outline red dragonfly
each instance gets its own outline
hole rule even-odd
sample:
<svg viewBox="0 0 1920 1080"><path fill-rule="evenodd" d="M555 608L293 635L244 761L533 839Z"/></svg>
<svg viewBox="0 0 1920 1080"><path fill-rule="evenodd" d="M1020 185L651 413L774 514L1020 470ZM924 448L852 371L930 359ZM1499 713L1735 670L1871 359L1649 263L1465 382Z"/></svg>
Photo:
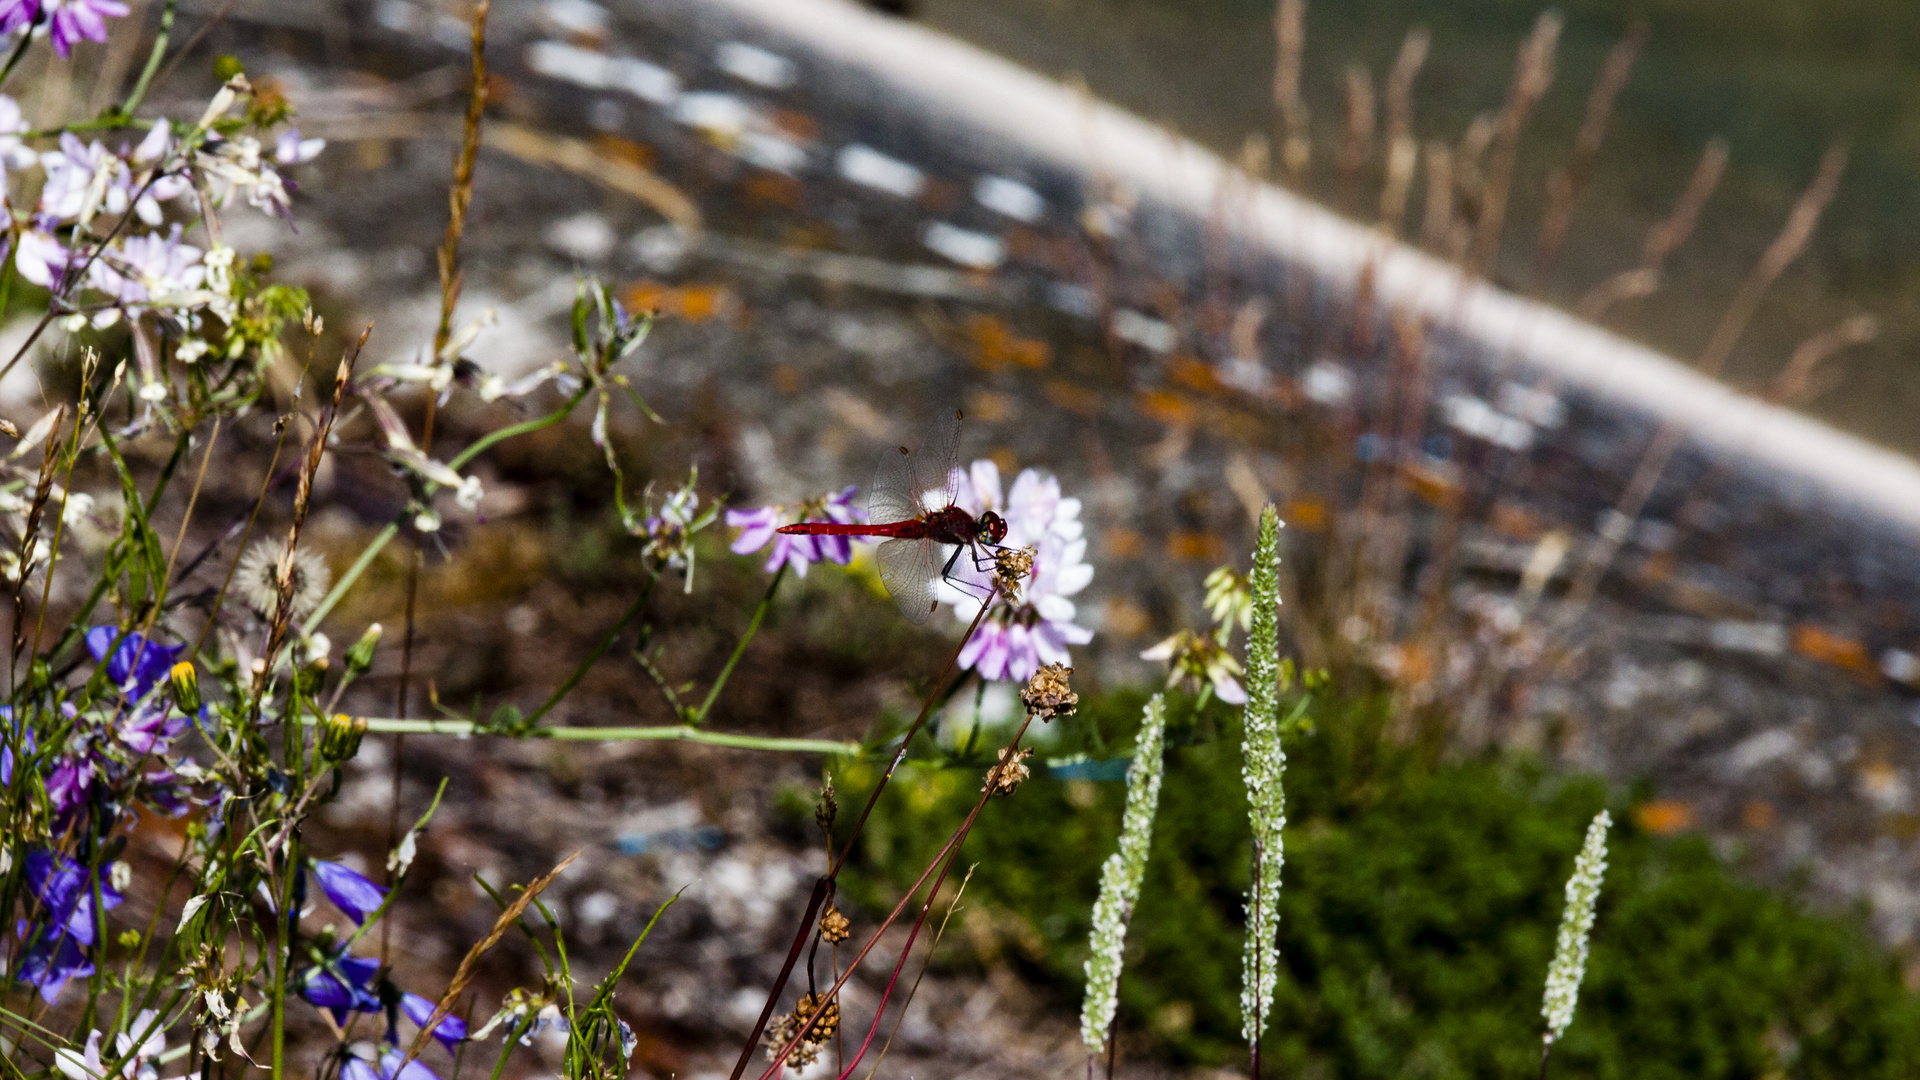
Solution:
<svg viewBox="0 0 1920 1080"><path fill-rule="evenodd" d="M976 516L958 504L962 479L957 460L960 411L955 412L952 421L940 424L915 453L903 446L884 452L868 495L868 523L803 522L780 527L780 533L882 538L875 557L882 580L904 616L915 624L925 623L935 608L934 582L941 579L965 591L970 583L956 581L951 575L962 552L969 552L977 568L989 566L993 557L982 549L1001 543L1007 532L1006 520L990 509Z"/></svg>

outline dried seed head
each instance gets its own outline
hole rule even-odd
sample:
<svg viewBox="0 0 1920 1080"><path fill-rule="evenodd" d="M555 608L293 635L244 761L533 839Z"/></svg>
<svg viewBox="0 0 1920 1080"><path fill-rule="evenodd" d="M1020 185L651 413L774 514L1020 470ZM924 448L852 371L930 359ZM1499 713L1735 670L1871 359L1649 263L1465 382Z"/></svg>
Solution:
<svg viewBox="0 0 1920 1080"><path fill-rule="evenodd" d="M1031 749L1007 747L999 750L999 763L989 769L986 774L983 790L997 796L1011 795L1030 774L1029 767L1022 762L1032 754Z"/></svg>
<svg viewBox="0 0 1920 1080"><path fill-rule="evenodd" d="M821 938L830 944L837 944L848 939L851 935L850 920L834 906L829 906L820 920L819 931Z"/></svg>
<svg viewBox="0 0 1920 1080"><path fill-rule="evenodd" d="M999 591L1006 596L1018 596L1020 588L1020 583L1032 574L1035 558L1035 549L1031 547L1017 549L1000 549L994 552L995 567L994 575Z"/></svg>
<svg viewBox="0 0 1920 1080"><path fill-rule="evenodd" d="M277 611L282 586L280 565L284 546L283 541L268 539L255 542L242 556L234 573L233 587L241 600L264 618L271 619ZM309 549L295 549L286 581L289 599L289 609L293 618L300 619L311 613L325 597L330 583L330 574L324 558Z"/></svg>
<svg viewBox="0 0 1920 1080"><path fill-rule="evenodd" d="M828 999L822 1007L817 1005L816 994L802 994L793 1013L781 1017L769 1024L763 1037L770 1060L778 1058L781 1052L807 1024L818 1006L820 1017L806 1030L804 1038L786 1055L785 1064L797 1071L817 1061L825 1044L839 1028L840 1012L837 1001Z"/></svg>
<svg viewBox="0 0 1920 1080"><path fill-rule="evenodd" d="M1022 691L1021 696L1028 713L1039 720L1048 721L1054 717L1071 715L1076 711L1079 697L1071 688L1068 681L1073 669L1063 664L1054 663L1041 667L1030 679L1027 688Z"/></svg>

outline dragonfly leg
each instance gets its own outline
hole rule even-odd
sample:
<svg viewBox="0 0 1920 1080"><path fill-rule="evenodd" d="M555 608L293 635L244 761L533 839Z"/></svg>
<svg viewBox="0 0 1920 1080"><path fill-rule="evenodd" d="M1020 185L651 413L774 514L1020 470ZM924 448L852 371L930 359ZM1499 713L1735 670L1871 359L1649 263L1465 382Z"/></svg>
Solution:
<svg viewBox="0 0 1920 1080"><path fill-rule="evenodd" d="M962 551L970 549L971 545L965 547L956 547L941 571L941 578L958 590L983 601L991 596L991 589L984 592L979 591L980 587L974 583L954 578L952 572ZM974 558L976 569L981 568L977 552Z"/></svg>

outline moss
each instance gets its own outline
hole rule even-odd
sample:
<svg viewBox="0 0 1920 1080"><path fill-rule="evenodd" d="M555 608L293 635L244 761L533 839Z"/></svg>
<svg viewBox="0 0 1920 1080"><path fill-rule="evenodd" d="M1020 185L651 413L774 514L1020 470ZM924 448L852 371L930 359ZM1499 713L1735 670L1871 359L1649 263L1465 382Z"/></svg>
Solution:
<svg viewBox="0 0 1920 1080"><path fill-rule="evenodd" d="M1552 777L1531 760L1503 756L1446 765L1385 740L1386 704L1363 697L1323 709L1317 732L1290 745L1289 813L1280 944L1285 970L1263 1054L1276 1075L1480 1077L1529 1074L1538 1066L1541 995L1566 879L1587 822L1609 797L1598 779ZM1662 840L1625 827L1616 832L1580 1010L1555 1056L1555 1075L1604 1077L1910 1076L1920 1064L1920 1005L1856 918L1811 914L1797 899L1743 882L1698 839ZM1242 899L1248 872L1248 835L1234 715L1218 708L1173 739L1151 863L1130 932L1119 1025L1123 1039L1180 1060L1221 1063L1245 1060L1236 1034ZM1011 965L1056 988L1063 1008L1077 1007L1099 865L1115 842L1124 787L1035 777L1014 798L992 804L961 858L979 864L968 893L969 915L947 962ZM979 770L927 766L903 771L882 802L863 844L864 882L849 882L849 896L870 903L892 898L916 876L977 796ZM1112 740L1137 697L1094 699L1087 711ZM872 766L851 767L840 778L850 800L871 789Z"/></svg>

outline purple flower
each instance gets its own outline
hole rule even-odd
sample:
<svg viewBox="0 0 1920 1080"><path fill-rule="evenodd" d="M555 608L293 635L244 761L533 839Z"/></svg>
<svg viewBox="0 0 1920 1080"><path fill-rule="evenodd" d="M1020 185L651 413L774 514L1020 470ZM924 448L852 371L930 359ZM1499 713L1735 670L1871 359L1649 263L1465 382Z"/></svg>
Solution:
<svg viewBox="0 0 1920 1080"><path fill-rule="evenodd" d="M377 1013L381 1007L378 995L370 986L381 965L375 960L350 956L344 946L324 963L307 970L298 992L309 1002L330 1012L337 1023L344 1023L349 1012Z"/></svg>
<svg viewBox="0 0 1920 1080"><path fill-rule="evenodd" d="M27 912L32 919L16 923L16 937L29 944L13 971L13 977L36 987L45 1001L52 1004L69 978L93 974L95 969L81 947L95 944L96 922L95 889L84 866L65 855L36 849L27 855L26 872L31 899ZM103 909L115 908L123 897L107 883L108 869L103 867L98 876L98 898Z"/></svg>
<svg viewBox="0 0 1920 1080"><path fill-rule="evenodd" d="M23 952L13 970L14 979L35 987L48 1005L55 1003L69 978L92 976L96 969L76 942L68 934L50 935L43 933ZM24 924L19 924L19 932L22 939L30 937Z"/></svg>
<svg viewBox="0 0 1920 1080"><path fill-rule="evenodd" d="M137 310L147 305L168 306L190 301L191 295L205 281L206 269L200 264L203 252L198 248L181 242L182 227L176 222L167 235L153 233L128 237L111 247L92 263L88 274L89 282L96 288L111 295L123 306Z"/></svg>
<svg viewBox="0 0 1920 1080"><path fill-rule="evenodd" d="M377 1068L374 1064L355 1057L349 1057L341 1072L341 1080L440 1080L433 1072L417 1060L403 1063L405 1056L398 1048L392 1048L383 1053Z"/></svg>
<svg viewBox="0 0 1920 1080"><path fill-rule="evenodd" d="M330 901L357 924L361 924L383 904L387 891L343 864L318 860L312 860L312 874Z"/></svg>
<svg viewBox="0 0 1920 1080"><path fill-rule="evenodd" d="M153 687L166 678L172 665L186 649L187 645L167 646L158 644L137 631L122 631L110 625L92 627L85 636L86 645L96 661L106 661L108 677L132 699L144 698Z"/></svg>
<svg viewBox="0 0 1920 1080"><path fill-rule="evenodd" d="M17 720L11 706L0 706L0 720L7 721L4 734L0 734L0 785L7 785L11 783L15 761L14 748L18 747L25 753L31 754L37 751L37 743L31 730Z"/></svg>
<svg viewBox="0 0 1920 1080"><path fill-rule="evenodd" d="M0 0L0 33L9 33L37 22L44 16L49 25L49 34L55 52L62 58L68 57L73 44L80 40L107 41L105 18L126 16L129 8L116 0Z"/></svg>
<svg viewBox="0 0 1920 1080"><path fill-rule="evenodd" d="M788 507L775 505L749 510L728 510L727 525L743 530L729 548L736 554L750 554L772 543L772 554L763 569L772 573L784 564L790 566L798 576L804 577L810 563L824 561L846 566L852 559L851 537L788 535L776 532L780 526L793 522L820 521L854 524L864 521L864 514L851 504L858 488L849 486L840 492L802 503L790 517Z"/></svg>
<svg viewBox="0 0 1920 1080"><path fill-rule="evenodd" d="M423 1027L431 1018L437 1006L435 1002L414 993L404 993L401 1000L401 1009L415 1025ZM451 1052L457 1043L467 1038L467 1024L458 1017L448 1015L432 1030L432 1036Z"/></svg>
<svg viewBox="0 0 1920 1080"><path fill-rule="evenodd" d="M93 746L90 740L82 754L64 756L56 764L47 781L47 793L58 817L64 819L78 810L87 802L99 770L92 756Z"/></svg>
<svg viewBox="0 0 1920 1080"><path fill-rule="evenodd" d="M184 734L190 722L188 717L177 712L166 701L156 700L142 703L121 727L118 733L119 740L138 755L164 755L174 741Z"/></svg>
<svg viewBox="0 0 1920 1080"><path fill-rule="evenodd" d="M1009 525L1002 547L1033 550L1034 567L1017 597L1001 596L960 653L958 664L991 680L1026 681L1042 664L1071 662L1068 646L1088 643L1093 632L1074 623L1077 609L1071 599L1091 582L1094 567L1084 561L1087 544L1079 517L1081 500L1062 497L1058 479L1033 469L1022 470L1003 499L999 468L989 459L980 459L957 477L957 504L976 516L990 509L1000 513ZM971 559L961 558L951 574L964 588L943 580L937 584L939 598L951 604L960 621L971 623L991 585L990 571L976 568Z"/></svg>

